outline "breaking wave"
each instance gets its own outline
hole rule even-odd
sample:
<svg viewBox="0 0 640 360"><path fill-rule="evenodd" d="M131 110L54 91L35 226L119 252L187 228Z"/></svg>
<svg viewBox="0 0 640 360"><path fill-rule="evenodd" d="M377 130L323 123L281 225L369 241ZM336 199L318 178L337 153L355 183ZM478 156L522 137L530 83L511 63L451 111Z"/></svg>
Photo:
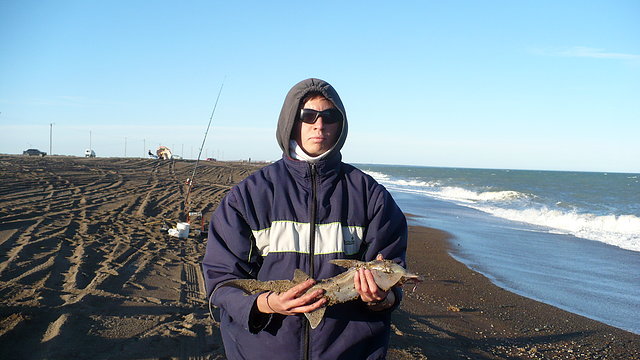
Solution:
<svg viewBox="0 0 640 360"><path fill-rule="evenodd" d="M551 205L540 203L535 195L508 190L496 191L477 191L455 186L443 186L439 181L405 180L394 179L387 175L379 172L367 171L376 180L391 190L409 193L419 194L473 208L500 218L546 228L549 233L567 234L586 239L602 242L629 250L640 252L640 217L633 215L612 215L608 214L598 215L569 208L555 208Z"/></svg>

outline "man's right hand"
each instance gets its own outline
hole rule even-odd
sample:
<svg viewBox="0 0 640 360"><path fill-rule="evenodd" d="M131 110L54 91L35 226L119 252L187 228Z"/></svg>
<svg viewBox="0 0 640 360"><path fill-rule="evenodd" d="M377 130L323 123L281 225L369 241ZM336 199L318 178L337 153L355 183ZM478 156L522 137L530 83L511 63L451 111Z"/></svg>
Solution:
<svg viewBox="0 0 640 360"><path fill-rule="evenodd" d="M277 313L285 315L291 315L310 312L315 310L325 305L327 301L323 296L325 290L319 289L304 294L316 283L312 278L293 287L287 291L282 293L268 292L259 295L257 299L258 310L263 313Z"/></svg>

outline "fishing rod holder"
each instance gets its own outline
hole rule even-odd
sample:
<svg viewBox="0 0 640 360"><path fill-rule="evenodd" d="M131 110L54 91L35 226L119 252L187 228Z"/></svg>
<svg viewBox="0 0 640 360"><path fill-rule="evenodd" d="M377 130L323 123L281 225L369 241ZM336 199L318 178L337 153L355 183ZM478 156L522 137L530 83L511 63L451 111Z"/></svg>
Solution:
<svg viewBox="0 0 640 360"><path fill-rule="evenodd" d="M198 236L204 233L206 233L204 227L204 217L202 216L202 212L197 211L199 212L188 212L187 215L186 222L190 224L190 228L195 230L194 231L196 236Z"/></svg>

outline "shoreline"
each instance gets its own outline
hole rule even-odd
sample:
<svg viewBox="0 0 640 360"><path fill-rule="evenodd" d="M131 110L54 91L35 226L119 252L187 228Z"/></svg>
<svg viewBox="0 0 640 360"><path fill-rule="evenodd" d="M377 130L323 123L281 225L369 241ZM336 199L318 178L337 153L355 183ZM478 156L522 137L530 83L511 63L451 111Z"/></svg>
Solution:
<svg viewBox="0 0 640 360"><path fill-rule="evenodd" d="M31 158L20 156L0 156L0 168L6 176L0 177L0 330L0 359L70 359L105 358L147 359L189 358L225 359L218 323L210 319L199 265L204 253L204 240L197 236L181 239L168 236L167 231L180 218L186 179L192 175L193 164L185 161L57 157ZM410 225L407 261L408 269L424 276L426 280L413 289L407 285L401 307L392 314L392 331L388 359L427 359L640 359L640 336L556 308L503 290L449 255L453 238L442 230ZM203 162L191 196L193 208L208 216L231 187L256 169L253 164Z"/></svg>
<svg viewBox="0 0 640 360"><path fill-rule="evenodd" d="M456 359L460 358L483 359L551 359L556 358L569 359L592 358L619 359L640 359L640 336L564 310L521 296L498 287L481 274L470 269L449 255L449 251L454 244L452 235L436 229L411 225L409 229L409 242L407 256L407 266L411 271L420 273L426 279L413 290L407 287L400 309L392 315L393 328L389 359Z"/></svg>

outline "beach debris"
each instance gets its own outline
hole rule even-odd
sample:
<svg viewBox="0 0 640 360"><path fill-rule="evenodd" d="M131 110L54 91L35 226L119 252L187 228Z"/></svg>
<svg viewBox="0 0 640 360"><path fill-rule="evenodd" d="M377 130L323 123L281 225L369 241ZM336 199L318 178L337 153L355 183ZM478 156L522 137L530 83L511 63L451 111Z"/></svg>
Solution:
<svg viewBox="0 0 640 360"><path fill-rule="evenodd" d="M178 222L175 228L172 228L168 230L168 234L171 236L180 238L184 239L188 238L189 235L190 225L188 222Z"/></svg>
<svg viewBox="0 0 640 360"><path fill-rule="evenodd" d="M460 308L454 305L450 305L447 307L447 311L454 312L460 312L461 310Z"/></svg>
<svg viewBox="0 0 640 360"><path fill-rule="evenodd" d="M400 330L399 330L395 324L391 324L391 330L398 336L404 336L404 333Z"/></svg>
<svg viewBox="0 0 640 360"><path fill-rule="evenodd" d="M310 288L307 292L319 289L324 289L324 297L328 300L325 306L309 313L305 313L312 329L316 328L323 319L326 307L357 299L359 295L354 286L354 277L357 270L362 268L371 270L376 283L382 290L386 291L395 286L411 283L419 282L423 280L421 276L409 272L401 266L390 260L376 260L365 262L354 260L336 259L328 262L349 269L336 276L318 281L315 285ZM221 287L228 286L239 288L248 294L254 294L259 292L270 291L281 293L310 278L307 274L296 268L293 280L283 280L261 281L253 279L240 279L227 281L219 285L214 292Z"/></svg>

